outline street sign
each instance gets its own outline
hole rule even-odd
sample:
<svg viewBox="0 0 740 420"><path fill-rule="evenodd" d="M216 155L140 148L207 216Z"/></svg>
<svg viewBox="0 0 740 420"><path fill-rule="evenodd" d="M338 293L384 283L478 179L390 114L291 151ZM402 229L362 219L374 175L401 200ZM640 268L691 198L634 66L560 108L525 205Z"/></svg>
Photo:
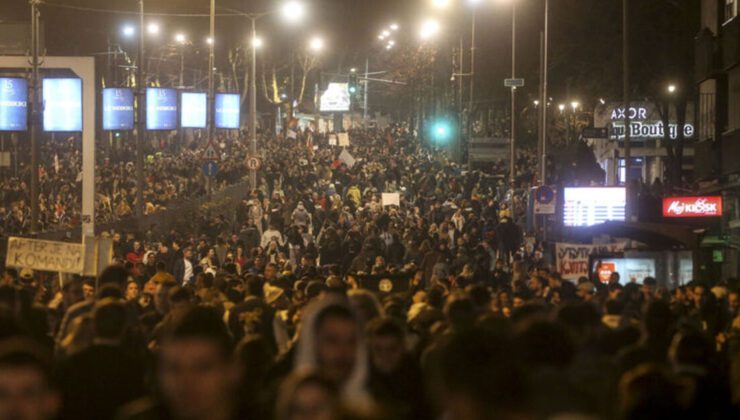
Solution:
<svg viewBox="0 0 740 420"><path fill-rule="evenodd" d="M592 127L584 127L581 134L583 138L592 139L604 139L608 138L608 129L604 127L600 128Z"/></svg>
<svg viewBox="0 0 740 420"><path fill-rule="evenodd" d="M525 86L525 82L523 78L517 78L513 79L505 79L504 84L505 87L523 87Z"/></svg>
<svg viewBox="0 0 740 420"><path fill-rule="evenodd" d="M216 161L220 160L220 156L215 144L213 142L209 142L205 149L203 151L201 155L201 159L204 160Z"/></svg>
<svg viewBox="0 0 740 420"><path fill-rule="evenodd" d="M248 169L253 170L257 170L261 167L261 163L259 159L260 158L253 157L249 157L246 162Z"/></svg>
<svg viewBox="0 0 740 420"><path fill-rule="evenodd" d="M213 161L208 161L204 163L202 167L203 173L206 177L212 177L216 175L219 171L219 167L217 162Z"/></svg>
<svg viewBox="0 0 740 420"><path fill-rule="evenodd" d="M535 191L535 214L555 214L555 206L556 202L555 197L555 191L551 187L547 186L540 186Z"/></svg>

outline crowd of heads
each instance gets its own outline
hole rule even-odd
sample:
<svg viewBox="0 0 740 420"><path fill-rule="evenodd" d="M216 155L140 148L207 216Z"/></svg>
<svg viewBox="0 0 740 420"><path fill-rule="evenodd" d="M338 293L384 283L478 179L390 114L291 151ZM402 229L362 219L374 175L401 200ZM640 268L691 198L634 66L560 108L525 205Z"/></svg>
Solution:
<svg viewBox="0 0 740 420"><path fill-rule="evenodd" d="M53 139L43 143L40 151L39 180L39 231L57 231L79 227L81 223L82 181L82 154L79 140L73 137L65 139ZM143 214L149 214L162 210L183 200L204 196L209 182L202 173L202 149L196 140L186 145L150 144L145 148L144 171ZM114 149L99 150L96 154L95 197L96 222L101 223L124 220L135 215L137 206L137 196L136 153L134 148L117 137ZM30 191L31 177L30 166L22 162L13 175L4 176L0 186L0 236L23 234L30 232ZM216 190L242 180L247 172L243 164L246 154L246 145L235 137L225 136L219 139L218 149L221 154L220 170L212 182L211 189ZM99 143L98 149L103 149Z"/></svg>
<svg viewBox="0 0 740 420"><path fill-rule="evenodd" d="M335 138L301 133L295 139L277 137L263 143L264 164L258 187L243 199L233 214L202 215L187 231L172 230L159 236L114 231L114 263L95 278L53 277L27 270L6 269L0 290L0 418L234 419L239 418L313 419L381 419L690 418L733 418L740 403L740 302L735 283L692 283L670 291L651 277L638 284L614 275L605 285L583 277L576 282L564 279L544 261L542 244L527 236L520 225L524 210L521 196L502 183L498 169L470 170L451 163L443 153L423 149L407 129L397 127L384 131L351 131L349 148L333 146Z"/></svg>

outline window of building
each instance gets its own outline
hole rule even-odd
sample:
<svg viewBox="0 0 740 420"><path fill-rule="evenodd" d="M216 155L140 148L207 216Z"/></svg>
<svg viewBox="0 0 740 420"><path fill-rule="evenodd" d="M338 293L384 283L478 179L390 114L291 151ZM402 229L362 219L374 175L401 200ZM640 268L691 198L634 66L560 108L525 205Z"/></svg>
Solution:
<svg viewBox="0 0 740 420"><path fill-rule="evenodd" d="M643 158L632 158L630 168L630 180L638 180L643 178ZM625 159L621 158L618 161L618 184L623 185L625 181L626 170L625 163Z"/></svg>
<svg viewBox="0 0 740 420"><path fill-rule="evenodd" d="M740 0L725 0L725 12L724 17L726 22L734 18L738 15L738 5L740 2Z"/></svg>

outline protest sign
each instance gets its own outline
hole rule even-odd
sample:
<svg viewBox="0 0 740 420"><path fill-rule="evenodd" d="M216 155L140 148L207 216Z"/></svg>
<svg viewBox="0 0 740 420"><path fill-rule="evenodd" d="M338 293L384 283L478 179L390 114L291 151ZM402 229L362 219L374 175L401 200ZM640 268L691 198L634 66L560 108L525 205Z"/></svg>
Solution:
<svg viewBox="0 0 740 420"><path fill-rule="evenodd" d="M602 244L597 245L587 244L556 243L556 262L557 266L556 271L561 274L562 278L570 280L576 280L582 276L589 277L589 258L592 254L611 253L622 252L625 247L625 243Z"/></svg>
<svg viewBox="0 0 740 420"><path fill-rule="evenodd" d="M6 258L6 266L21 268L28 268L36 270L45 271L69 273L82 273L84 266L84 254L82 245L78 243L70 243L47 241L24 238L10 237L8 240L8 248Z"/></svg>

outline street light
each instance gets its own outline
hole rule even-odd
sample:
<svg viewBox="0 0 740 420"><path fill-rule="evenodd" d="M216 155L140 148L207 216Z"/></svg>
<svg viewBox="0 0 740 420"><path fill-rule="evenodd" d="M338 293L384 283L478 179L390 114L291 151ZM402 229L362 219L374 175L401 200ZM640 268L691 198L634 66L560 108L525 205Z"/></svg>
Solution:
<svg viewBox="0 0 740 420"><path fill-rule="evenodd" d="M383 30L382 33L383 36L386 37L390 36L390 31L388 30Z"/></svg>
<svg viewBox="0 0 740 420"><path fill-rule="evenodd" d="M298 1L287 1L283 6L281 10L284 18L289 22L294 23L302 20L305 15L306 11L304 4Z"/></svg>
<svg viewBox="0 0 740 420"><path fill-rule="evenodd" d="M136 31L134 26L130 25L125 25L122 30L122 34L126 37L133 37Z"/></svg>
<svg viewBox="0 0 740 420"><path fill-rule="evenodd" d="M174 37L175 41L178 43L182 44L186 43L186 36L182 33L177 33Z"/></svg>
<svg viewBox="0 0 740 420"><path fill-rule="evenodd" d="M394 23L390 25L390 29L393 31L397 31L399 29L399 25L395 23Z"/></svg>
<svg viewBox="0 0 740 420"><path fill-rule="evenodd" d="M676 92L677 88L675 84L669 84L667 88L668 93L672 94Z"/></svg>
<svg viewBox="0 0 740 420"><path fill-rule="evenodd" d="M440 25L438 21L433 19L428 19L422 23L420 30L419 35L422 40L427 40L435 36L440 30Z"/></svg>
<svg viewBox="0 0 740 420"><path fill-rule="evenodd" d="M160 27L158 23L156 23L152 22L154 23L149 23L147 26L147 32L151 35L158 35L160 31Z"/></svg>
<svg viewBox="0 0 740 420"><path fill-rule="evenodd" d="M262 47L263 45L263 41L260 37L256 37L256 36L252 38L251 43L252 47L256 49L258 49Z"/></svg>
<svg viewBox="0 0 740 420"><path fill-rule="evenodd" d="M214 39L210 36L206 38L206 42L208 45L212 45L214 43Z"/></svg>
<svg viewBox="0 0 740 420"><path fill-rule="evenodd" d="M560 104L559 103L558 108L561 113L564 112L566 105L564 104Z"/></svg>
<svg viewBox="0 0 740 420"><path fill-rule="evenodd" d="M318 37L314 37L310 40L309 47L312 51L317 52L321 51L324 47L324 42L322 38Z"/></svg>
<svg viewBox="0 0 740 420"><path fill-rule="evenodd" d="M577 101L572 101L571 104L571 106L573 110L575 113L580 105L581 104Z"/></svg>

